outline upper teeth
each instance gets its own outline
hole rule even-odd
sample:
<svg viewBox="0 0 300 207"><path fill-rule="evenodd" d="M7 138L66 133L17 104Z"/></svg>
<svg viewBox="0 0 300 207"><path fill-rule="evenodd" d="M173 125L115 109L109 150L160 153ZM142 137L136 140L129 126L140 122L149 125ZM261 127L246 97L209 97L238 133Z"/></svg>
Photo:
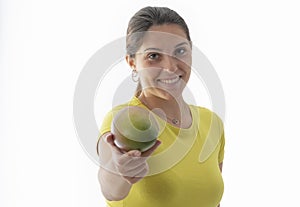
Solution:
<svg viewBox="0 0 300 207"><path fill-rule="evenodd" d="M179 77L178 76L172 79L160 79L159 81L163 82L164 83L169 84L174 83L179 80Z"/></svg>

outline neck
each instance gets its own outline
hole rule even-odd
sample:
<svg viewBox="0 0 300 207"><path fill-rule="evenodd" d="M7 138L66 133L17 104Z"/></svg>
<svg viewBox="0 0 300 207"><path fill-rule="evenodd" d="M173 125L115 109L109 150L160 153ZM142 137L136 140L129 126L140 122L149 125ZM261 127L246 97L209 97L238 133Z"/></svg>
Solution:
<svg viewBox="0 0 300 207"><path fill-rule="evenodd" d="M150 110L152 110L160 116L164 116L170 121L168 122L173 122L173 124L177 125L181 123L182 123L183 117L188 114L190 114L188 105L184 101L182 96L177 98L164 99L154 96L145 96L145 94L141 93L142 94L138 97L143 104L147 106ZM171 121L175 119L175 120L178 120L178 123L174 123L177 121Z"/></svg>

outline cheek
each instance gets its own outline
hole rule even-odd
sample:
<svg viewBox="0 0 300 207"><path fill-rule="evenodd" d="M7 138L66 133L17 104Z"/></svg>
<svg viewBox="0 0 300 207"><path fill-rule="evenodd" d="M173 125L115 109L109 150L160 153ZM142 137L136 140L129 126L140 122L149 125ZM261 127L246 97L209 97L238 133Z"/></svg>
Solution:
<svg viewBox="0 0 300 207"><path fill-rule="evenodd" d="M179 59L180 65L184 68L191 68L192 60L191 56L186 56L188 57L185 57L181 59Z"/></svg>
<svg viewBox="0 0 300 207"><path fill-rule="evenodd" d="M158 69L162 67L161 66L160 63L153 61L148 61L144 60L146 61L140 62L139 66L141 66L138 68L143 69L152 69L150 70L154 69Z"/></svg>
<svg viewBox="0 0 300 207"><path fill-rule="evenodd" d="M146 70L158 67L156 65L152 64L148 61L144 60L144 58L140 57L136 62L136 66L137 70L141 75L141 73L145 74L150 72L148 71L146 71Z"/></svg>
<svg viewBox="0 0 300 207"><path fill-rule="evenodd" d="M139 70L139 74L141 79L144 80L153 80L157 77L158 77L161 72L161 69L160 69L153 67L149 67L147 68L143 68Z"/></svg>
<svg viewBox="0 0 300 207"><path fill-rule="evenodd" d="M181 62L179 66L182 71L184 71L184 72L188 77L191 72L191 64L183 63Z"/></svg>
<svg viewBox="0 0 300 207"><path fill-rule="evenodd" d="M158 76L161 72L161 70L157 64L150 63L150 61L140 60L138 61L137 62L137 70L139 74L141 80L145 79L144 80L148 79L152 79Z"/></svg>

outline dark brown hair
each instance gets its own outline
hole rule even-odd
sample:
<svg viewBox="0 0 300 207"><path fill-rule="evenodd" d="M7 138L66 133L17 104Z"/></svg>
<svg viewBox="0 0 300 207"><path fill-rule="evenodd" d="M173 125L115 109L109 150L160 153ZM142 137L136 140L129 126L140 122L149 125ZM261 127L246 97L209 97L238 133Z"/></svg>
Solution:
<svg viewBox="0 0 300 207"><path fill-rule="evenodd" d="M126 51L128 56L134 57L137 51L142 43L143 36L148 29L152 26L156 25L171 24L175 24L179 25L183 29L187 36L187 40L191 41L188 27L186 23L182 17L176 12L166 7L152 7L148 6L141 9L130 19L127 30L126 45ZM140 93L142 88L139 82L135 94L137 97Z"/></svg>

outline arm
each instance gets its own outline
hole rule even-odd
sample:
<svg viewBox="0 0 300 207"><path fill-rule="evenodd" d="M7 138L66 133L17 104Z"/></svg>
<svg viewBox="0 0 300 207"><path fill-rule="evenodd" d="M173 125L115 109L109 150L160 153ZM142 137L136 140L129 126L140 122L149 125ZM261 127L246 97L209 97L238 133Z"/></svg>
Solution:
<svg viewBox="0 0 300 207"><path fill-rule="evenodd" d="M99 142L98 151L100 166L98 177L102 192L104 196L107 200L111 200L116 201L121 200L127 197L133 184L137 182L147 175L149 171L148 165L146 161L147 159L159 145L161 141L157 141L153 147L146 151L142 153L137 150L133 150L125 152L118 148L114 143L114 135L109 132L101 137Z"/></svg>
<svg viewBox="0 0 300 207"><path fill-rule="evenodd" d="M100 163L100 167L98 173L98 178L101 188L102 193L107 200L113 200L115 201L124 199L128 194L131 188L132 184L131 184L124 179L121 175L117 174L117 170L112 160L112 150L108 143L103 140L106 136L108 134L104 134L99 140L97 149L99 154Z"/></svg>
<svg viewBox="0 0 300 207"><path fill-rule="evenodd" d="M222 173L223 162L222 161L219 165L220 171ZM219 205L216 207L220 207L220 203Z"/></svg>

